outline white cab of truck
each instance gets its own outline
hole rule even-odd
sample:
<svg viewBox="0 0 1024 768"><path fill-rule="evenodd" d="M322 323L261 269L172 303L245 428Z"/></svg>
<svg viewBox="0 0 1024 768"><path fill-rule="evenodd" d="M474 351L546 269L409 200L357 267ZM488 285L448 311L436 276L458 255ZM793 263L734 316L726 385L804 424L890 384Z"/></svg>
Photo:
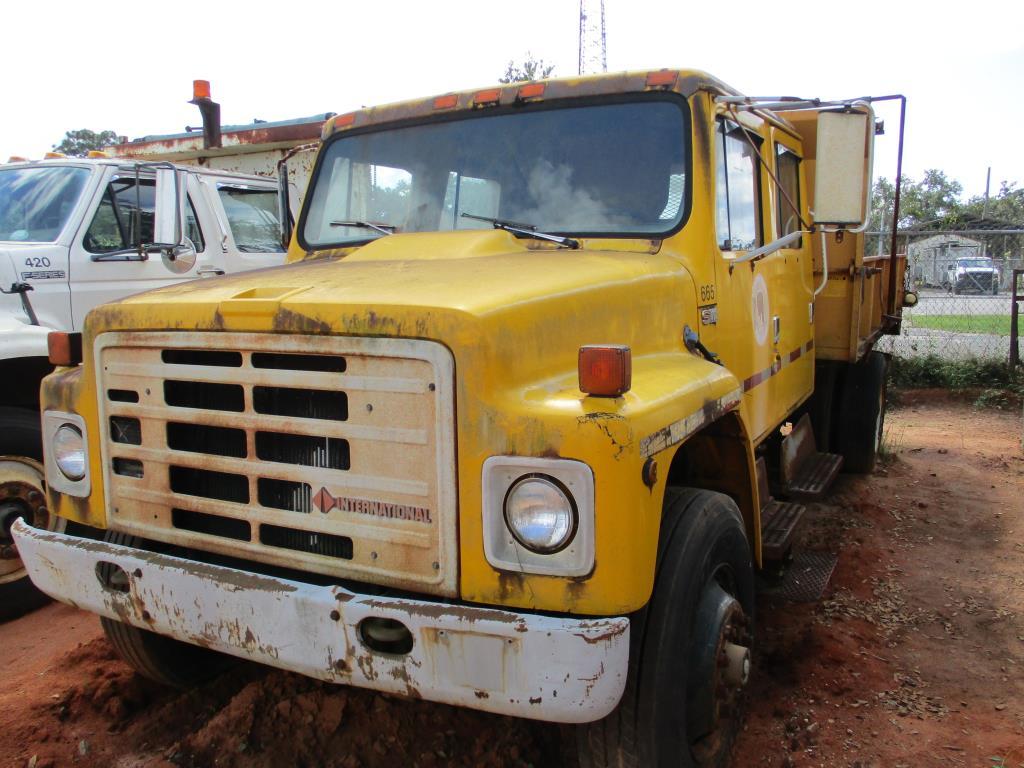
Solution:
<svg viewBox="0 0 1024 768"><path fill-rule="evenodd" d="M18 517L45 529L52 525L44 500L38 393L41 379L53 368L48 361L47 336L51 330L80 331L91 308L125 296L182 281L282 264L285 256L280 233L277 183L275 179L196 167L95 158L58 158L0 165L0 336L0 620L22 614L44 599L27 578L10 535L10 527Z"/></svg>

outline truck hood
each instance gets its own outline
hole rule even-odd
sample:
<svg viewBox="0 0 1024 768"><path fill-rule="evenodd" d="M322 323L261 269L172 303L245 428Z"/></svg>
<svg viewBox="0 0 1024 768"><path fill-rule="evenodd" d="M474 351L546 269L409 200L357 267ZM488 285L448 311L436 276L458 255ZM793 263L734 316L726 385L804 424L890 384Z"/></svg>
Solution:
<svg viewBox="0 0 1024 768"><path fill-rule="evenodd" d="M635 353L679 348L682 326L697 309L693 281L677 259L656 252L654 244L645 252L554 248L498 231L391 235L344 256L302 261L285 266L174 286L132 297L93 310L86 322L88 336L107 330L186 330L243 331L409 337L438 340L459 354L485 354L506 360L514 378L550 368L552 355L575 367L578 346L590 343L630 344ZM623 241L625 247L636 247L636 241Z"/></svg>

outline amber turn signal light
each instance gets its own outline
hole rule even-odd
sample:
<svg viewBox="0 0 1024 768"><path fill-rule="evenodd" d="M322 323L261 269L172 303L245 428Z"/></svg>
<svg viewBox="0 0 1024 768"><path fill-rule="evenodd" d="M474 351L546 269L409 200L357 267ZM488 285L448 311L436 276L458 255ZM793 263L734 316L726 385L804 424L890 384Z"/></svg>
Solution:
<svg viewBox="0 0 1024 768"><path fill-rule="evenodd" d="M593 396L610 397L617 397L630 390L631 384L631 350L629 346L621 345L586 345L579 348L578 367L579 387L581 391Z"/></svg>
<svg viewBox="0 0 1024 768"><path fill-rule="evenodd" d="M49 362L56 366L76 366L82 362L82 334L59 331L51 331L47 336Z"/></svg>

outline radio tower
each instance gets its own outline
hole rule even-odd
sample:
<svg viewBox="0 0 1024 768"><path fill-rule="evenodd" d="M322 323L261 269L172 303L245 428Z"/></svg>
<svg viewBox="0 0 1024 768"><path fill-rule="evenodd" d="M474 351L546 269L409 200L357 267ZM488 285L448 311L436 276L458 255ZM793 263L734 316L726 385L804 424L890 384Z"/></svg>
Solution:
<svg viewBox="0 0 1024 768"><path fill-rule="evenodd" d="M582 75L607 71L606 41L605 26L604 0L580 0L579 23L579 61L578 74Z"/></svg>

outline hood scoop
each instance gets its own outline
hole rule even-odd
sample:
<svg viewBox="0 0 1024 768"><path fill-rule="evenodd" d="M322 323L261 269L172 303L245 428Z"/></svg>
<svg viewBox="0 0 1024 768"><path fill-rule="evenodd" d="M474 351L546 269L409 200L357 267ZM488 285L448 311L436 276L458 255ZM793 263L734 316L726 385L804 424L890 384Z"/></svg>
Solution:
<svg viewBox="0 0 1024 768"><path fill-rule="evenodd" d="M253 328L260 325L272 326L274 317L279 311L283 301L307 290L312 286L289 287L269 286L252 288L242 291L219 303L218 310L225 327L229 329Z"/></svg>

